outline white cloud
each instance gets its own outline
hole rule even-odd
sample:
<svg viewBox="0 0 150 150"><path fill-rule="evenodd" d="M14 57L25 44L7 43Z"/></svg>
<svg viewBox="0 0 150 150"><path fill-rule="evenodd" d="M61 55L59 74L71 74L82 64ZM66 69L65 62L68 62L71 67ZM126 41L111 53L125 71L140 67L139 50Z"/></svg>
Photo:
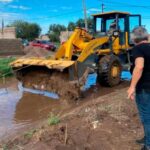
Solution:
<svg viewBox="0 0 150 150"><path fill-rule="evenodd" d="M9 5L10 8L19 9L24 10L28 10L32 8L30 8L25 6L21 6L20 4L20 6L14 5Z"/></svg>
<svg viewBox="0 0 150 150"><path fill-rule="evenodd" d="M14 0L0 0L0 2L9 3L7 2L12 2Z"/></svg>
<svg viewBox="0 0 150 150"><path fill-rule="evenodd" d="M27 10L31 9L31 8L23 6L18 7L23 10Z"/></svg>
<svg viewBox="0 0 150 150"><path fill-rule="evenodd" d="M58 12L58 10L57 9L53 9L52 12Z"/></svg>
<svg viewBox="0 0 150 150"><path fill-rule="evenodd" d="M58 9L50 9L49 12L58 12Z"/></svg>
<svg viewBox="0 0 150 150"><path fill-rule="evenodd" d="M0 18L3 18L5 23L6 24L4 25L9 24L14 21L17 20L22 20L25 16L21 14L15 13L4 12L0 12Z"/></svg>
<svg viewBox="0 0 150 150"><path fill-rule="evenodd" d="M87 10L90 12L100 12L100 9L96 8L91 8Z"/></svg>
<svg viewBox="0 0 150 150"><path fill-rule="evenodd" d="M66 10L71 10L72 8L73 7L63 6L62 5L61 9Z"/></svg>
<svg viewBox="0 0 150 150"><path fill-rule="evenodd" d="M11 18L15 18L21 15L17 13L13 13L5 12L6 13L0 12L0 17L5 17L9 18L7 17Z"/></svg>

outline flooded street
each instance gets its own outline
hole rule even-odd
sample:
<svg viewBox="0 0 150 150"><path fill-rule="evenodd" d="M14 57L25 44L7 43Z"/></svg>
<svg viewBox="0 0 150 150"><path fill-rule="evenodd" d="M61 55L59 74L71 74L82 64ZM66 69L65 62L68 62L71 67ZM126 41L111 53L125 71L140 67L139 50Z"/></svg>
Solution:
<svg viewBox="0 0 150 150"><path fill-rule="evenodd" d="M15 116L16 106L19 100L22 96L22 93L16 90L9 89L5 90L7 89L1 89L0 92L0 115L1 113L0 118L0 138L5 135L7 135L10 131L11 129L16 127L15 123L14 114ZM18 126L22 126L22 122L21 124L16 125Z"/></svg>
<svg viewBox="0 0 150 150"><path fill-rule="evenodd" d="M36 121L46 118L51 112L56 113L58 113L63 110L63 108L67 106L63 104L57 99L53 99L48 96L53 96L54 98L58 98L55 94L51 95L48 93L38 93L38 91L31 91L28 89L24 89L24 92L22 89L18 83L19 82L12 80L14 81L9 81L8 85L6 82L6 88L2 88L4 87L3 83L0 89L0 139L4 138L12 133L15 133L17 130L27 126L30 125ZM29 93L29 91L32 92L32 93ZM31 94L33 93L37 93L35 94ZM43 94L41 95L38 94Z"/></svg>
<svg viewBox="0 0 150 150"><path fill-rule="evenodd" d="M53 93L52 93L24 88L22 86L18 81L13 78L7 78L5 85L1 79L0 84L0 140L6 138L11 135L22 129L27 127L38 121L48 118L48 115L51 113L59 114L64 112L65 111L70 108L72 108L73 107L64 100L59 100L59 96ZM86 89L90 88L91 85L95 85L96 79L96 74L90 74L88 78L85 88ZM107 88L101 87L97 92L98 97L102 95L108 94L114 90L113 88ZM122 73L122 78L126 79L126 78L130 77L127 72ZM127 86L123 84L121 87L121 85L117 88ZM90 97L90 91L86 94Z"/></svg>

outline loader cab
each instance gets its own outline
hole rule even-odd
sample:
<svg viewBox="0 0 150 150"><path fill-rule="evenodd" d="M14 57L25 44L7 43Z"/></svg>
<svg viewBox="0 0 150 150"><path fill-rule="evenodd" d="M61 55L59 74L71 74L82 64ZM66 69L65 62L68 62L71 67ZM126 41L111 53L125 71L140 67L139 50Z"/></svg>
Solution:
<svg viewBox="0 0 150 150"><path fill-rule="evenodd" d="M133 29L138 26L141 26L141 16L139 15L132 15L126 12L120 12L114 11L112 12L96 14L93 15L94 25L94 32L96 36L96 37L107 36L110 34L108 33L112 34L111 30L117 31L119 32L118 36L119 40L119 44L120 46L129 47L131 44L132 46L132 41L130 39L130 34Z"/></svg>

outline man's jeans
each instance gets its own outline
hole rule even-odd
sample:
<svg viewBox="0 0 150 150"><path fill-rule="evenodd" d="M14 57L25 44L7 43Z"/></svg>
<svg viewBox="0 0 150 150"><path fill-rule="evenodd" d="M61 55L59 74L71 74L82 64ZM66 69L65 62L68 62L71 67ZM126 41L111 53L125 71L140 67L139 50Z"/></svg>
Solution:
<svg viewBox="0 0 150 150"><path fill-rule="evenodd" d="M138 111L139 109L140 118L144 128L145 138L145 146L146 146L150 147L150 90L146 91L147 90L143 90L136 92L136 100Z"/></svg>

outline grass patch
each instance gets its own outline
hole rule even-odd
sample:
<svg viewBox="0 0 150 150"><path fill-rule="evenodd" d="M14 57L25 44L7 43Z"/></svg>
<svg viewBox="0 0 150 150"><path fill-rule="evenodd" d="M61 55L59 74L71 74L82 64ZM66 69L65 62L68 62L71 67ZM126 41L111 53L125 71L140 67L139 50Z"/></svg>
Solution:
<svg viewBox="0 0 150 150"><path fill-rule="evenodd" d="M2 150L8 150L8 148L7 144L5 144L2 146Z"/></svg>
<svg viewBox="0 0 150 150"><path fill-rule="evenodd" d="M25 132L24 137L27 138L32 138L33 134L38 130L34 129L32 130L31 130L27 132Z"/></svg>
<svg viewBox="0 0 150 150"><path fill-rule="evenodd" d="M4 77L2 76L8 77L6 76L10 76L14 73L12 73L12 69L10 65L9 64L16 59L13 57L10 58L0 58L0 78Z"/></svg>
<svg viewBox="0 0 150 150"><path fill-rule="evenodd" d="M48 118L48 125L52 126L50 125L56 125L60 123L60 118L59 117L52 114L50 114L50 116Z"/></svg>

